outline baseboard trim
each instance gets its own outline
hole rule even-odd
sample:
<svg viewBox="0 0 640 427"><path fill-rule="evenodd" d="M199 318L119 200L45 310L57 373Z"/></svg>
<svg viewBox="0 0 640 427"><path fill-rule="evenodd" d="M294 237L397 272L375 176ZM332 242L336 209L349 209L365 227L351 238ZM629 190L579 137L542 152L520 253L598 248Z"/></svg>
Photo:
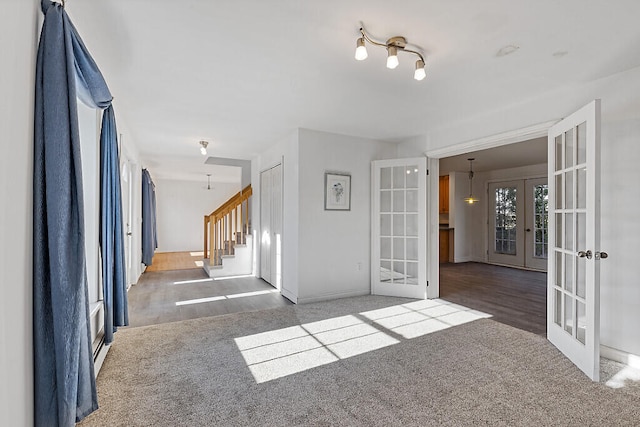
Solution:
<svg viewBox="0 0 640 427"><path fill-rule="evenodd" d="M298 301L299 304L304 304L325 301L335 299L362 296L371 294L370 290L359 290L357 291L353 291L336 293L326 294L314 297L304 298L299 298Z"/></svg>
<svg viewBox="0 0 640 427"><path fill-rule="evenodd" d="M601 344L600 347L600 355L605 358L621 363L625 364L636 369L640 369L640 356L609 347Z"/></svg>
<svg viewBox="0 0 640 427"><path fill-rule="evenodd" d="M292 293L284 288L282 288L281 291L281 295L290 301L295 304L299 303L298 302L297 296Z"/></svg>
<svg viewBox="0 0 640 427"><path fill-rule="evenodd" d="M101 345L100 349L99 349L97 354L94 359L94 372L96 379L102 366L108 352L111 346L110 344L108 345L104 344L106 345Z"/></svg>

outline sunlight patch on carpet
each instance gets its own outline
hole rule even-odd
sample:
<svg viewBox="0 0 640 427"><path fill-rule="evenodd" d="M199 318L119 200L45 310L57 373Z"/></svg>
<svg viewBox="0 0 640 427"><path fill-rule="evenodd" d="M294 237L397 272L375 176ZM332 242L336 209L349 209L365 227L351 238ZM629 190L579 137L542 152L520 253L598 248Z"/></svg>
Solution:
<svg viewBox="0 0 640 427"><path fill-rule="evenodd" d="M236 294L208 297L201 298L189 300L179 301L174 304L177 306L179 306L195 304L211 302L230 299L242 298L263 295L279 292L275 289L271 290L265 290L248 292Z"/></svg>
<svg viewBox="0 0 640 427"><path fill-rule="evenodd" d="M351 315L347 315L242 337L235 338L235 342L252 374L257 383L263 383L317 367L400 343L404 339L411 339L483 318L491 317L491 315L459 305L437 299L417 301Z"/></svg>

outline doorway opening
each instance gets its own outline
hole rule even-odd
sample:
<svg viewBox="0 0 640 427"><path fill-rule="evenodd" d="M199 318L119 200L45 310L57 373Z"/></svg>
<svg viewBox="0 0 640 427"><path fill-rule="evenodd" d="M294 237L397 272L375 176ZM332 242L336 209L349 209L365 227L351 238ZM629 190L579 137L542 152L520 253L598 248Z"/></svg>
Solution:
<svg viewBox="0 0 640 427"><path fill-rule="evenodd" d="M520 136L513 134L494 137L491 141L485 140L456 147L451 150L426 154L437 158L440 179L438 189L440 196L438 232L439 259L437 276L440 297L493 315L494 320L541 335L546 335L546 318L547 280L546 271L548 240L547 139L546 135L550 123L531 129L523 130ZM469 158L473 158L474 174L469 171ZM473 193L474 204L467 203Z"/></svg>

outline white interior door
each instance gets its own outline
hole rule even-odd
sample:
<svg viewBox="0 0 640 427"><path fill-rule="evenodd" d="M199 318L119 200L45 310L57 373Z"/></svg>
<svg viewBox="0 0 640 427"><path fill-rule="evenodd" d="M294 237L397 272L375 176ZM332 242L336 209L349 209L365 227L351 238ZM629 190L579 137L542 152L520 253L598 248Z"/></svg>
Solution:
<svg viewBox="0 0 640 427"><path fill-rule="evenodd" d="M547 178L528 179L525 181L525 267L545 271L547 270L548 248L548 191Z"/></svg>
<svg viewBox="0 0 640 427"><path fill-rule="evenodd" d="M372 290L372 294L426 299L427 277L426 201L427 197L426 157L406 159L383 160L372 162Z"/></svg>
<svg viewBox="0 0 640 427"><path fill-rule="evenodd" d="M260 225L261 229L260 238L260 276L266 281L271 283L271 202L272 191L271 178L272 176L271 169L261 172L260 191Z"/></svg>
<svg viewBox="0 0 640 427"><path fill-rule="evenodd" d="M524 183L523 179L513 181L489 183L489 249L488 258L491 263L506 265L524 266L524 221Z"/></svg>
<svg viewBox="0 0 640 427"><path fill-rule="evenodd" d="M281 282L282 274L281 269L282 263L281 259L282 247L282 219L283 215L282 206L282 165L280 164L261 173L261 179L260 204L261 214L260 265L261 277L266 281L278 289L281 289Z"/></svg>
<svg viewBox="0 0 640 427"><path fill-rule="evenodd" d="M281 268L282 220L282 166L278 165L271 169L271 212L270 216L271 220L270 228L271 232L271 237L270 260L271 284L278 289L281 289L281 279L282 275Z"/></svg>
<svg viewBox="0 0 640 427"><path fill-rule="evenodd" d="M130 162L124 157L121 166L121 185L122 207L123 226L125 253L126 273L127 286L133 283L132 260L132 196L133 192L132 185L132 168Z"/></svg>
<svg viewBox="0 0 640 427"><path fill-rule="evenodd" d="M600 137L600 101L596 100L550 128L548 137L549 221L549 234L552 240L552 250L548 264L548 300L547 321L548 339L587 375L596 382L599 378L599 262L607 255L600 251L600 210L599 165Z"/></svg>

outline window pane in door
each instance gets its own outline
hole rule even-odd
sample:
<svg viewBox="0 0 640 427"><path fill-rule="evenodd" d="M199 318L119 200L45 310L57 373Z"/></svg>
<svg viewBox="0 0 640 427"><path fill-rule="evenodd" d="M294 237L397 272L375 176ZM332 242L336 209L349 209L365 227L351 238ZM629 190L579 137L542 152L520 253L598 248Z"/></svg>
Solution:
<svg viewBox="0 0 640 427"><path fill-rule="evenodd" d="M416 165L414 166L407 166L406 169L406 187L409 188L418 188L418 166Z"/></svg>
<svg viewBox="0 0 640 427"><path fill-rule="evenodd" d="M577 208L582 209L586 208L586 168L578 168L577 171L577 180L576 184L577 190Z"/></svg>
<svg viewBox="0 0 640 427"><path fill-rule="evenodd" d="M396 189L401 188L405 188L405 181L406 171L405 167L393 167L393 188Z"/></svg>
<svg viewBox="0 0 640 427"><path fill-rule="evenodd" d="M565 294L564 296L565 300L564 307L564 328L567 333L573 335L573 298Z"/></svg>
<svg viewBox="0 0 640 427"><path fill-rule="evenodd" d="M391 189L392 168L390 167L380 168L380 188L383 189Z"/></svg>
<svg viewBox="0 0 640 427"><path fill-rule="evenodd" d="M542 184L534 187L534 234L535 238L534 247L534 257L547 259L548 247L548 185Z"/></svg>
<svg viewBox="0 0 640 427"><path fill-rule="evenodd" d="M501 187L495 189L495 219L496 223L495 240L495 252L503 254L516 255L517 222L516 219L516 187Z"/></svg>
<svg viewBox="0 0 640 427"><path fill-rule="evenodd" d="M574 133L572 128L565 133L565 168L573 167L574 163Z"/></svg>
<svg viewBox="0 0 640 427"><path fill-rule="evenodd" d="M565 195L564 206L565 208L569 209L573 208L573 169L565 174L565 192L564 197Z"/></svg>
<svg viewBox="0 0 640 427"><path fill-rule="evenodd" d="M563 169L563 164L562 160L563 160L562 154L563 152L562 139L562 135L558 135L555 139L555 151L556 155L555 156L556 162L555 167L555 171L559 171L559 170Z"/></svg>
<svg viewBox="0 0 640 427"><path fill-rule="evenodd" d="M396 212L404 212L405 210L405 205L404 201L405 191L401 190L394 190L393 193L393 211Z"/></svg>
<svg viewBox="0 0 640 427"><path fill-rule="evenodd" d="M576 133L577 131L577 164L581 164L586 163L586 123L584 122L577 126Z"/></svg>

